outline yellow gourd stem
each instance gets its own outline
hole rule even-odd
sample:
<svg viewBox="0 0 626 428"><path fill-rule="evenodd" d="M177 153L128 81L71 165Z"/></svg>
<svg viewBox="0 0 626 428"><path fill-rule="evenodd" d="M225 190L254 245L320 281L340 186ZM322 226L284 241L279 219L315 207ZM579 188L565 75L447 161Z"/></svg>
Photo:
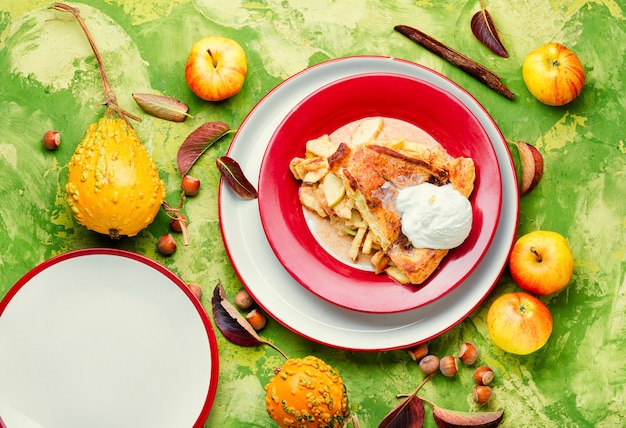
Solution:
<svg viewBox="0 0 626 428"><path fill-rule="evenodd" d="M56 2L51 8L58 11L71 13L80 25L88 40L98 63L105 96L105 102L103 103L107 108L105 112L105 117L111 118L114 113L118 115L130 125L128 118L141 122L141 118L130 113L120 107L117 102L117 98L109 83L104 63L102 57L88 28L80 15L80 9L71 6L61 2Z"/></svg>

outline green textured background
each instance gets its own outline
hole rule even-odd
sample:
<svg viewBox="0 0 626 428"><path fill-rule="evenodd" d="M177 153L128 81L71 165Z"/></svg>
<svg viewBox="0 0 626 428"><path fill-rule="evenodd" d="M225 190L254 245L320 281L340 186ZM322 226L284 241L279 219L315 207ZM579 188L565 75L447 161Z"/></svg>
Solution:
<svg viewBox="0 0 626 428"><path fill-rule="evenodd" d="M554 331L546 347L524 358L502 352L490 343L485 321L489 304L500 294L517 289L506 273L486 301L465 321L430 343L432 351L440 356L456 352L463 341L474 341L481 349L481 361L495 368L494 399L480 410L471 401L471 369L463 369L453 380L438 375L420 393L443 407L466 411L505 409L504 427L613 427L626 425L626 298L626 203L625 86L626 6L619 0L495 0L486 2L511 56L507 60L494 56L473 38L468 23L481 4L477 1L451 0L275 0L249 1L173 0L117 1L94 0L78 5L102 52L113 87L122 106L145 118L136 128L164 178L170 203L178 204L177 149L189 132L204 122L220 120L236 129L255 104L278 83L308 66L328 59L351 55L384 55L412 60L444 74L471 92L493 117L507 139L533 142L545 156L545 174L537 190L521 199L519 234L538 229L554 230L568 237L575 259L574 278L566 290L544 298L554 316ZM26 272L44 260L66 251L89 247L117 247L141 253L167 266L184 280L201 284L205 293L203 304L210 309L208 297L216 283L222 280L231 296L241 287L225 254L219 230L217 203L218 176L213 159L227 151L231 136L212 147L192 170L202 181L202 192L184 206L190 221L190 246L180 245L173 258L160 257L154 249L157 237L168 230L168 218L161 212L152 225L134 238L114 241L90 232L75 223L64 201L67 162L89 123L102 116L102 89L94 57L76 21L46 21L60 15L47 9L51 2L36 0L4 0L0 12L0 298ZM362 427L375 427L397 402L396 393L411 392L424 376L404 351L369 353L337 351L300 338L272 320L262 334L291 356L318 355L339 370L347 384L352 412L357 414ZM263 387L282 358L269 347L241 348L228 343L216 329L220 353L220 375L217 397L205 427L273 427L262 404ZM247 51L249 74L239 95L218 104L201 101L190 92L184 79L184 66L191 44L206 35L221 35L237 40ZM528 52L548 41L558 41L576 51L587 71L585 90L575 101L561 108L543 106L528 94L521 77L521 63ZM413 25L496 71L517 96L512 103L392 30L395 24ZM194 117L179 125L143 115L129 95L134 92L158 92L187 102ZM52 153L42 148L41 137L48 128L62 133L62 148ZM426 426L434 426L428 405Z"/></svg>

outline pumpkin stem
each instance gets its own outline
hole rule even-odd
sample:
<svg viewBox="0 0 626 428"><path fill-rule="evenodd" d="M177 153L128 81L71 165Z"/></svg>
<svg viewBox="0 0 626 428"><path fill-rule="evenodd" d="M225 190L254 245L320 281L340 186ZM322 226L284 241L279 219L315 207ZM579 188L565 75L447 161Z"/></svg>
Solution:
<svg viewBox="0 0 626 428"><path fill-rule="evenodd" d="M111 239L120 239L119 229L110 229L109 231L109 235Z"/></svg>
<svg viewBox="0 0 626 428"><path fill-rule="evenodd" d="M107 107L107 111L105 112L105 116L108 116L110 112L114 112L127 122L128 126L132 126L128 120L128 118L141 122L141 118L130 113L119 106L117 102L117 98L109 83L104 63L102 57L88 28L80 15L80 10L67 4L59 2L55 2L54 6L50 7L50 8L58 11L71 13L77 21L85 34L97 60L104 90L105 100L103 104Z"/></svg>

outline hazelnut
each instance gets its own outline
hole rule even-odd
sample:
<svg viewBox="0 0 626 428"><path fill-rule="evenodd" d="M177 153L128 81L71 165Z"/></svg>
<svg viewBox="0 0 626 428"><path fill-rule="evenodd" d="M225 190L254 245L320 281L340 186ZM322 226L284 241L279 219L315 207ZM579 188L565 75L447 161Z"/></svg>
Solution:
<svg viewBox="0 0 626 428"><path fill-rule="evenodd" d="M249 294L247 290L243 289L242 289L235 295L234 300L235 305L239 307L241 309L247 309L253 304L253 300L251 296Z"/></svg>
<svg viewBox="0 0 626 428"><path fill-rule="evenodd" d="M199 301L202 297L203 292L202 291L201 287L197 284L187 284L188 287Z"/></svg>
<svg viewBox="0 0 626 428"><path fill-rule="evenodd" d="M455 376L458 371L458 367L457 362L455 357L450 355L443 357L440 361L439 368L441 372L444 376L450 377Z"/></svg>
<svg viewBox="0 0 626 428"><path fill-rule="evenodd" d="M458 356L463 363L467 365L471 365L475 363L478 358L478 350L476 346L472 343L466 342L461 345Z"/></svg>
<svg viewBox="0 0 626 428"><path fill-rule="evenodd" d="M491 398L492 394L492 390L489 386L483 385L476 385L473 390L473 398L476 403L480 404L484 404L488 402Z"/></svg>
<svg viewBox="0 0 626 428"><path fill-rule="evenodd" d="M438 357L434 355L425 355L419 362L419 367L424 374L429 375L436 372L439 368L440 362Z"/></svg>
<svg viewBox="0 0 626 428"><path fill-rule="evenodd" d="M52 130L46 131L43 137L43 144L46 149L51 150L56 150L60 145L60 137L61 139L59 132Z"/></svg>
<svg viewBox="0 0 626 428"><path fill-rule="evenodd" d="M168 233L161 235L157 241L157 249L160 254L165 255L170 255L174 253L176 249L176 243L172 235Z"/></svg>
<svg viewBox="0 0 626 428"><path fill-rule="evenodd" d="M181 184L181 189L184 191L185 195L190 197L198 194L200 187L200 180L197 178L189 175L185 175L182 179Z"/></svg>
<svg viewBox="0 0 626 428"><path fill-rule="evenodd" d="M183 227L182 222L185 226L189 223L185 215L181 213L177 213L175 218L172 218L169 223L171 230L175 232L180 233L182 232Z"/></svg>
<svg viewBox="0 0 626 428"><path fill-rule="evenodd" d="M482 366L477 368L474 372L473 377L476 382L480 385L488 385L492 381L494 377L494 373L490 367L486 366Z"/></svg>
<svg viewBox="0 0 626 428"><path fill-rule="evenodd" d="M428 344L429 343L425 342L419 344L414 347L407 350L407 351L411 358L415 361L419 361L428 354Z"/></svg>
<svg viewBox="0 0 626 428"><path fill-rule="evenodd" d="M265 326L266 322L265 316L259 311L255 308L246 315L246 319L255 330L259 330L263 328Z"/></svg>

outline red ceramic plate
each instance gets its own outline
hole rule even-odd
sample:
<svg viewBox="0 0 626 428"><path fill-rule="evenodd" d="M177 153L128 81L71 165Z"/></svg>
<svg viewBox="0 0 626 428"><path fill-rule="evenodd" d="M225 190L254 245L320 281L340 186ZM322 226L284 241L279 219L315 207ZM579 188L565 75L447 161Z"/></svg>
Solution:
<svg viewBox="0 0 626 428"><path fill-rule="evenodd" d="M376 313L391 313L411 310L432 302L454 289L475 269L488 249L497 227L501 209L502 185L498 161L489 137L480 122L465 105L449 93L426 81L405 75L390 73L366 73L352 76L335 81L312 93L289 112L273 134L262 160L258 184L260 217L267 239L281 264L302 285L316 295L338 306L356 311ZM299 182L293 178L288 166L292 158L304 155L306 141L332 132L351 122L371 116L380 116L404 121L421 128L436 140L454 157L463 156L472 158L476 166L475 188L470 198L473 210L473 222L471 234L462 245L450 251L433 275L422 285L402 285L385 275L377 275L372 272L341 261L322 247L310 229L298 197Z"/></svg>

